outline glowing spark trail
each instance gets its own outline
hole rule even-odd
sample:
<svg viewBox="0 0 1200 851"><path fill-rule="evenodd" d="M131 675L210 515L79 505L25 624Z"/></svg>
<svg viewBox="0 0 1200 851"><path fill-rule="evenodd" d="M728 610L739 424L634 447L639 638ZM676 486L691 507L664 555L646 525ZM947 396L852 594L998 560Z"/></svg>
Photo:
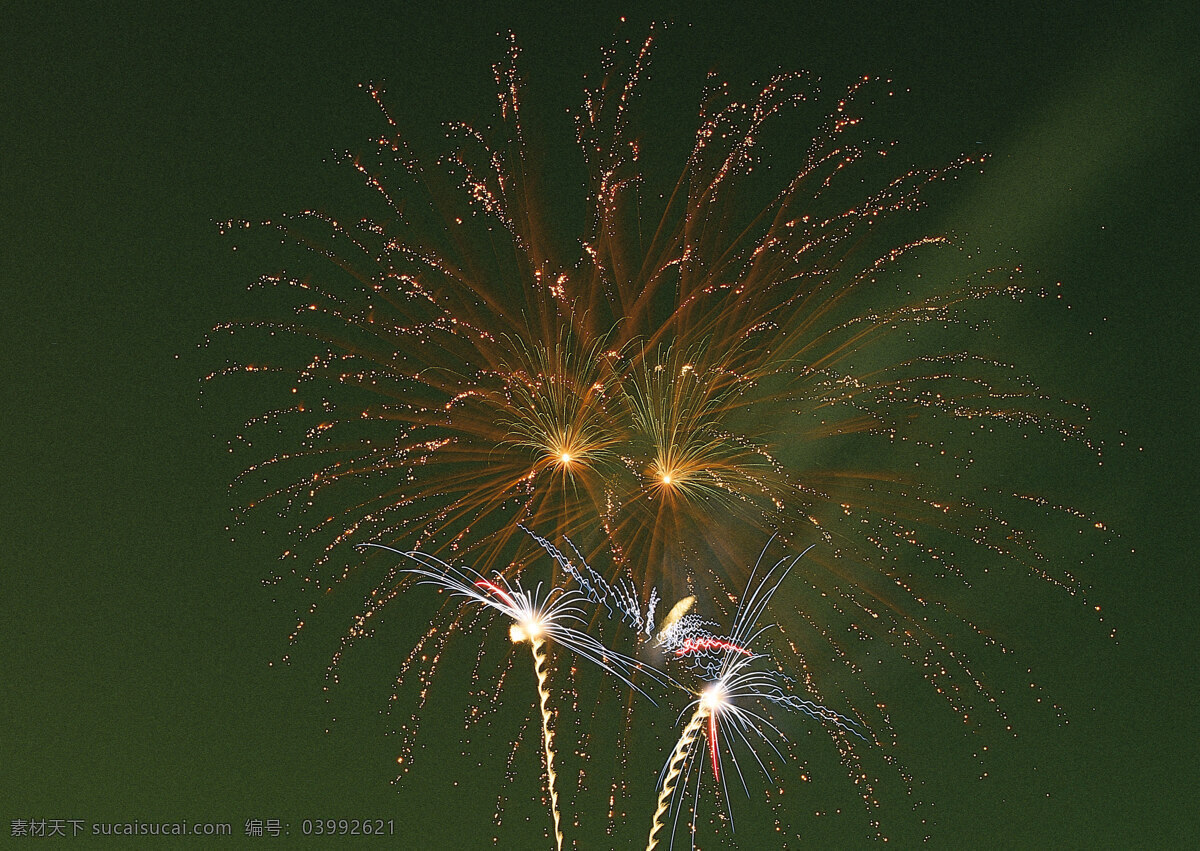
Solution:
<svg viewBox="0 0 1200 851"><path fill-rule="evenodd" d="M532 634L530 639L534 660L534 666L538 681L538 688L541 712L545 766L553 816L557 848L561 851L563 840L563 834L561 828L561 817L558 805L557 786L554 765L553 732L551 728L551 712L548 705L549 697L546 669L548 664L544 649L544 642L539 634Z"/></svg>
<svg viewBox="0 0 1200 851"><path fill-rule="evenodd" d="M652 851L657 845L657 835L665 825L662 819L670 807L674 794L676 783L690 754L696 738L704 723L710 709L704 702L700 702L680 737L671 755L653 819L647 847L647 851Z"/></svg>

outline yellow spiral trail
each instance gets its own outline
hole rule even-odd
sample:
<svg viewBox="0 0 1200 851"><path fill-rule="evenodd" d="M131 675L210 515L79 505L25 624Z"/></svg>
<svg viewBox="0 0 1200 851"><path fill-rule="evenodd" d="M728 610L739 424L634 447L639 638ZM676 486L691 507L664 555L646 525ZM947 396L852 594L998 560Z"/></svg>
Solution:
<svg viewBox="0 0 1200 851"><path fill-rule="evenodd" d="M668 810L678 776L682 770L683 763L710 711L708 706L701 702L683 732L673 752L669 770L664 780L647 845L647 851L652 851L657 845L657 835L664 825L662 817Z"/></svg>
<svg viewBox="0 0 1200 851"><path fill-rule="evenodd" d="M556 776L554 768L553 733L550 726L551 716L548 704L549 692L546 684L547 678L547 657L544 651L544 642L540 637L530 636L535 665L535 672L537 676L541 710L544 753L548 786L558 851L562 850L563 836L561 830L556 785Z"/></svg>

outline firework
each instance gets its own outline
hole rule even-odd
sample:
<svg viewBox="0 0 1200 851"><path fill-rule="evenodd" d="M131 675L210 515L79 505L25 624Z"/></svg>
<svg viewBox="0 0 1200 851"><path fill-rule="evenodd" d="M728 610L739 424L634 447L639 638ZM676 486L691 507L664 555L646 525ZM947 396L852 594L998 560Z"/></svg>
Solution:
<svg viewBox="0 0 1200 851"><path fill-rule="evenodd" d="M757 145L771 123L815 97L815 84L804 74L781 74L745 103L713 88L681 178L657 211L648 199L629 116L656 36L651 34L623 81L617 69L587 97L576 134L589 164L592 221L570 254L546 234L521 115L516 44L498 68L502 123L486 132L452 124L459 148L440 159L445 175L420 164L391 119L374 158L348 158L385 204L380 220L307 211L272 223L340 268L330 277L268 275L262 285L296 290L298 320L248 323L260 330L298 336L321 348L296 369L238 361L221 372L290 372L297 401L263 417L256 425L304 423L302 444L248 468L243 482L262 476L270 490L255 502L319 516L302 527L328 551L345 540L412 540L422 551L478 550L480 565L525 563L512 553L517 523L554 533L602 528L606 535L590 551L614 550L617 570L634 571L643 585L683 591L680 577L713 559L732 579L748 559L742 547L716 542L775 532L788 540L816 531L835 538L842 509L892 512L899 501L915 523L945 523L923 483L816 463L829 441L868 433L896 443L919 434L912 420L992 419L1077 435L1069 416L1002 365L961 353L918 349L898 359L882 343L917 325L953 326L979 300L1023 296L1024 288L1008 273L919 300L897 298L907 257L945 239L925 236L877 248L874 234L888 217L919 206L923 187L978 164L973 158L895 178L848 209L827 210L839 176L870 158L869 140L854 139L856 97L874 81L859 81L839 101L800 163L766 207L745 212L741 192L762 191ZM648 240L626 229L635 208L658 219ZM694 577L703 596L722 591L702 575ZM743 534L707 534L715 523ZM367 86L382 108L384 92Z"/></svg>
<svg viewBox="0 0 1200 851"><path fill-rule="evenodd" d="M295 317L222 325L219 330L297 339L299 360L236 359L213 373L279 377L283 402L250 422L240 440L267 448L236 483L296 523L286 559L314 597L307 614L353 567L340 544L370 539L448 559L468 555L479 569L514 583L543 550L578 588L578 599L604 608L633 633L718 681L727 655L755 658L755 653L689 607L712 609L723 620L764 536L796 550L816 537L823 542L792 584L779 626L807 693L837 695L860 725L894 746L891 717L871 680L876 670L916 672L957 718L1011 727L987 681L959 646L1003 649L956 598L990 587L1003 573L1028 575L1077 595L1079 587L1025 527L1061 517L1081 531L1101 524L1073 508L977 473L981 450L1004 433L1094 446L1085 435L1086 409L1054 399L1004 361L964 347L985 337L984 309L1045 294L1023 283L1020 269L990 269L955 284L931 283L927 253L951 242L912 223L930 188L982 164L977 156L894 174L890 146L864 134L865 102L891 92L888 80L858 79L833 101L797 161L772 160L765 150L775 127L823 102L817 80L803 73L780 73L746 98L711 78L702 95L698 129L677 180L663 184L643 167L638 103L659 29L654 29L629 57L612 51L576 119L576 139L586 159L587 221L575 238L563 240L522 114L516 40L495 69L500 113L490 128L450 124L450 152L430 159L411 150L376 85L365 86L387 122L372 151L344 158L370 189L370 208L345 216L309 210L268 223L328 263L324 271L264 275L260 286L293 293ZM876 831L877 795L847 738L836 743ZM378 584L345 641L408 587L389 573ZM654 625L658 601L679 600L682 609ZM452 629L427 638L437 659ZM550 543L574 535L570 555Z"/></svg>
<svg viewBox="0 0 1200 851"><path fill-rule="evenodd" d="M510 581L498 573L490 578L466 566L449 564L432 555L417 551L400 551L384 545L367 543L362 545L396 553L415 563L414 567L398 568L399 572L419 577L416 584L431 584L500 612L511 619L510 637L514 643L552 641L586 659L635 690L646 693L635 681L635 674L643 673L660 682L668 682L666 676L650 666L608 648L583 630L587 623L586 596L577 590L554 586L544 593L542 582L532 590L523 589L519 580Z"/></svg>
<svg viewBox="0 0 1200 851"><path fill-rule="evenodd" d="M853 721L828 708L791 692L791 680L763 653L756 651L764 635L775 626L757 626L758 620L792 568L805 553L776 563L756 584L754 572L739 605L730 636L718 639L703 628L689 628L681 620L682 632L666 639L675 646L677 655L699 654L716 659L711 667L703 666L703 685L680 717L694 710L660 776L660 791L647 847L648 851L657 846L659 833L666 825L662 817L672 810L676 813L671 834L675 832L688 785L693 775L698 788L706 761L697 754L699 739L704 735L714 782L721 786L732 829L733 816L722 766L722 753L727 750L745 791L749 794L735 751L722 745L722 735L742 743L768 779L771 775L755 748L765 744L783 762L787 761L780 747L787 739L769 716L768 707L800 712L827 725L836 734L848 733L865 740ZM694 802L691 832L694 840L697 810Z"/></svg>
<svg viewBox="0 0 1200 851"><path fill-rule="evenodd" d="M539 704L542 720L543 758L557 848L561 849L563 841L555 765L553 714L549 708L548 659L545 648L547 641L552 641L571 650L638 691L643 691L633 680L634 671L643 671L661 682L667 681L663 674L609 649L576 627L585 625L582 593L553 586L545 595L540 584L532 591L525 591L518 582L510 582L498 575L490 579L467 567L448 564L433 556L415 551L401 552L390 547L374 544L363 544L399 554L416 563L415 567L401 568L401 572L419 577L418 584L430 584L498 611L511 619L510 637L514 644L530 642L538 684Z"/></svg>

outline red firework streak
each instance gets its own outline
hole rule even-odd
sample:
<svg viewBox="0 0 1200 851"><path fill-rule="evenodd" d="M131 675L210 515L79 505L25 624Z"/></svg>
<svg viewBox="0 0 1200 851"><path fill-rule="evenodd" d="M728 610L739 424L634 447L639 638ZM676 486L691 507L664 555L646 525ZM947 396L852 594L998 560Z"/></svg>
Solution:
<svg viewBox="0 0 1200 851"><path fill-rule="evenodd" d="M704 638L687 638L674 654L679 657L691 652L699 652L707 650L733 650L747 656L753 655L749 650L730 641L713 637Z"/></svg>
<svg viewBox="0 0 1200 851"><path fill-rule="evenodd" d="M517 608L515 602L509 594L497 585L485 579L479 579L473 584L488 591L500 599L511 608Z"/></svg>
<svg viewBox="0 0 1200 851"><path fill-rule="evenodd" d="M720 780L717 741L717 716L715 711L710 711L709 718L709 744L710 756L715 779L719 784Z"/></svg>

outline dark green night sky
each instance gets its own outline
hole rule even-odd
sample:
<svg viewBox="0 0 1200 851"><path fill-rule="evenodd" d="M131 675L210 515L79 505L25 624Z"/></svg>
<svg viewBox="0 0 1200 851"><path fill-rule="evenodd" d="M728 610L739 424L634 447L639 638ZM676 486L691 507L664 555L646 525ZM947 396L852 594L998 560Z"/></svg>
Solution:
<svg viewBox="0 0 1200 851"><path fill-rule="evenodd" d="M0 837L15 819L231 822L236 836L214 846L284 846L284 840L242 838L246 818L290 821L313 817L397 819L422 837L400 847L487 848L504 768L459 757L458 733L433 720L426 741L449 744L448 769L394 788L394 749L379 718L392 678L388 655L412 646L380 635L326 703L324 667L342 624L328 624L279 667L297 600L264 585L281 542L257 533L230 541L228 483L245 460L224 449L255 401L210 387L201 406L198 379L224 355L196 347L215 323L233 318L246 286L276 258L234 254L213 223L230 218L261 219L361 193L351 174L323 162L378 132L377 112L356 84L384 79L400 117L430 135L441 121L491 115L490 66L504 48L497 31L516 31L533 97L565 116L615 30L619 12L459 6L452 14L400 2L380 11L300 5L155 8L150 4L8 4L0 17L0 208L3 212L3 396L0 540ZM936 847L1185 847L1200 841L1197 729L1196 430L1196 49L1182 8L1108 15L1089 4L1026 3L963 11L965 4L935 3L912 15L887 4L710 4L678 15L656 74L678 92L676 120L690 130L704 73L711 68L747 86L778 68L809 68L836 86L864 73L888 76L910 90L888 129L927 165L984 149L994 154L985 174L960 184L930 211L930 225L1002 247L1049 286L1061 280L1070 310L1054 308L1034 324L1007 329L1012 351L1051 393L1087 403L1106 451L1101 469L1083 453L1047 479L1121 536L1078 571L1105 612L1105 626L1033 583L994 605L1015 612L1004 635L1072 722L1032 713L987 782L936 775L936 743L903 738L924 769ZM510 793L509 819L544 818L529 773ZM859 823L813 829L818 845L868 845ZM738 800L738 814L750 817L761 802Z"/></svg>

